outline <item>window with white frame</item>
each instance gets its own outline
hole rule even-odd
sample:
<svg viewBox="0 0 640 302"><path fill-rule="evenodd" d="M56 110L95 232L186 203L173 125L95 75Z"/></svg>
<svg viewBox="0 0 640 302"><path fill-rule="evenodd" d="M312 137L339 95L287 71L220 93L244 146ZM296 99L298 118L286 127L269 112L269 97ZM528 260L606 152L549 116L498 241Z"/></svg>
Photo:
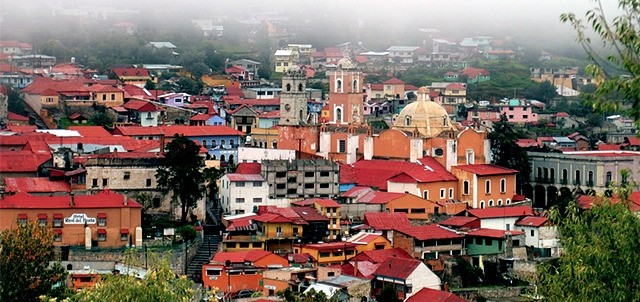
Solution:
<svg viewBox="0 0 640 302"><path fill-rule="evenodd" d="M449 199L453 199L454 197L453 198L454 194L454 190L453 188L449 188Z"/></svg>
<svg viewBox="0 0 640 302"><path fill-rule="evenodd" d="M464 180L463 183L463 195L469 195L469 190L470 184L468 180Z"/></svg>
<svg viewBox="0 0 640 302"><path fill-rule="evenodd" d="M502 193L506 193L506 179L504 178L503 177L500 181L500 192Z"/></svg>
<svg viewBox="0 0 640 302"><path fill-rule="evenodd" d="M491 194L491 180L486 180L485 183L485 193L487 194Z"/></svg>
<svg viewBox="0 0 640 302"><path fill-rule="evenodd" d="M428 190L424 190L423 193L423 198L426 200L430 199L429 198L429 192Z"/></svg>
<svg viewBox="0 0 640 302"><path fill-rule="evenodd" d="M235 201L237 203L244 203L245 201L245 199L243 198L236 198Z"/></svg>
<svg viewBox="0 0 640 302"><path fill-rule="evenodd" d="M443 187L441 190L440 188L440 199L442 199L446 198L446 191Z"/></svg>

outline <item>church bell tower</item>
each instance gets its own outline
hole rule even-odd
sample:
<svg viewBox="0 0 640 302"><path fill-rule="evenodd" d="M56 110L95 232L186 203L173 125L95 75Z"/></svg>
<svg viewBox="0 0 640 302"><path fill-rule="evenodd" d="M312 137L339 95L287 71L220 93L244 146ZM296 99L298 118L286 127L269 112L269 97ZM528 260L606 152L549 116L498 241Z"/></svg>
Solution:
<svg viewBox="0 0 640 302"><path fill-rule="evenodd" d="M308 116L307 98L306 87L307 83L305 70L297 67L293 67L286 71L282 78L282 91L280 97L280 125L302 125L307 124Z"/></svg>

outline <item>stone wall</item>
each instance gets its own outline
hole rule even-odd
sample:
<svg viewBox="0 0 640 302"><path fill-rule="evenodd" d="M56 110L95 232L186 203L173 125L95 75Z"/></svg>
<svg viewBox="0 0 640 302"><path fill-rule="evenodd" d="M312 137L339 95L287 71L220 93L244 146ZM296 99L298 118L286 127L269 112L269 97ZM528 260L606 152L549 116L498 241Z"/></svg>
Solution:
<svg viewBox="0 0 640 302"><path fill-rule="evenodd" d="M532 290L532 287L522 286L518 287L496 287L478 288L458 289L454 289L450 291L468 301L477 301L494 300L492 299L501 300L510 300L518 297L523 293L528 290Z"/></svg>

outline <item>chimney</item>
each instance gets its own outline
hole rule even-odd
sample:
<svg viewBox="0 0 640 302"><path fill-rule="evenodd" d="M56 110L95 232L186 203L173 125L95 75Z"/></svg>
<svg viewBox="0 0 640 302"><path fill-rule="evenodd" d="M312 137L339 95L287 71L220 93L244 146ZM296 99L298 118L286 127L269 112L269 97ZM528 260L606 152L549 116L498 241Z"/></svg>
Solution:
<svg viewBox="0 0 640 302"><path fill-rule="evenodd" d="M74 207L75 205L75 194L74 192L70 192L70 207Z"/></svg>
<svg viewBox="0 0 640 302"><path fill-rule="evenodd" d="M124 202L123 200L124 206L128 206L128 199L127 195L123 194L123 196Z"/></svg>
<svg viewBox="0 0 640 302"><path fill-rule="evenodd" d="M358 271L358 262L357 258L355 259L354 260L354 276L357 277Z"/></svg>
<svg viewBox="0 0 640 302"><path fill-rule="evenodd" d="M164 134L161 134L159 142L160 154L164 155L165 142L165 138Z"/></svg>

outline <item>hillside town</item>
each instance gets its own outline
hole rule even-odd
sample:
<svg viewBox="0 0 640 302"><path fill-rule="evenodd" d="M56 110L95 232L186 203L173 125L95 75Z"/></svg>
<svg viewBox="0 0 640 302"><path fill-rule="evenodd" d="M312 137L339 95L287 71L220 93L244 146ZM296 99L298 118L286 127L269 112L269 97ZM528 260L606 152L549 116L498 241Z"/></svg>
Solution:
<svg viewBox="0 0 640 302"><path fill-rule="evenodd" d="M549 211L575 198L580 211L588 211L604 197L620 200L614 187L640 178L640 143L634 118L623 111L593 113L580 97L602 83L573 61L545 50L537 51L532 62L530 52L509 37L455 36L434 28L415 29L422 42L370 48L353 40L333 45L305 39L284 14L256 14L239 21L244 44L251 45L263 38L288 42L270 47L266 57L244 52L228 53L220 66L206 63L204 71L170 58L189 51L177 41L155 40L140 46L158 61L129 64L126 60L96 69L85 58L55 56L21 39L0 41L0 231L13 230L32 223L51 230L56 259L66 271L65 283L72 291L92 288L109 274L131 274L130 256L136 259L133 274L142 279L148 273L151 254L167 255L173 274L184 275L202 289L215 291L218 301L299 301L285 298L320 293L329 301L537 301L537 267L559 259L563 253L561 235ZM189 22L199 39L225 44L230 34L223 19L194 19ZM141 35L141 25L106 9L103 15L114 20L110 30L124 37ZM500 87L504 77L520 74L527 88ZM632 191L627 198L632 212L640 211L640 191ZM426 83L411 77L416 70L428 75ZM92 13L76 17L92 19Z"/></svg>

